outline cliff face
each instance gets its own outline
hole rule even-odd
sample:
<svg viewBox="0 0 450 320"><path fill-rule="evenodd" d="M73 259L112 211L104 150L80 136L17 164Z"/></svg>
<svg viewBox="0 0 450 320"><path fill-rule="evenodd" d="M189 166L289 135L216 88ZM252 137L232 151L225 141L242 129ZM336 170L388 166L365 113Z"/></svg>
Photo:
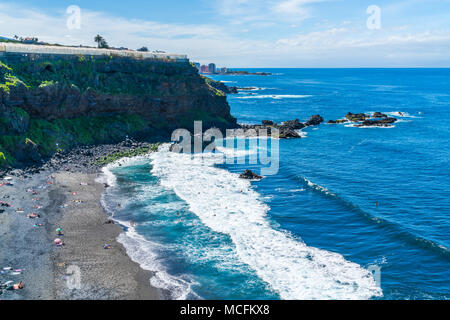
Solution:
<svg viewBox="0 0 450 320"><path fill-rule="evenodd" d="M0 165L18 166L42 159L57 151L64 150L80 144L92 144L118 141L127 135L145 137L166 137L176 128L192 128L194 120L202 120L205 127L215 126L220 128L235 127L236 121L230 114L230 109L224 94L208 85L205 81L189 63L177 63L168 61L142 60L120 57L86 57L82 56L60 57L47 57L18 56L0 58Z"/></svg>

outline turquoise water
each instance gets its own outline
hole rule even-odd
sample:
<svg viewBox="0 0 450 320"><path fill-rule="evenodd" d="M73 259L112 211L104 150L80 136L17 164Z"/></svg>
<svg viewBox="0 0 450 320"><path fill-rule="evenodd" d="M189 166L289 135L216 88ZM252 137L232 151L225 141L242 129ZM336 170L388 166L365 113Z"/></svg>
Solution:
<svg viewBox="0 0 450 320"><path fill-rule="evenodd" d="M147 269L157 272L151 281L154 285L168 289L170 298L219 299L450 299L450 215L449 141L450 69L266 69L274 76L214 76L233 85L258 88L250 94L245 92L227 97L233 113L241 123L255 123L265 119L281 121L297 118L307 120L312 114L321 114L326 120L342 118L346 113L379 111L393 115L401 120L391 128L360 128L342 125L326 125L305 129L305 139L280 140L280 168L278 174L251 183L237 179L237 174L248 168L258 171L261 166L235 164L213 165L211 158L200 162L162 151L148 159L138 159L111 169L117 180L105 196L105 204L124 225L132 219L137 225L119 237L132 257ZM377 266L380 282L376 282L367 272ZM116 202L124 205L119 211Z"/></svg>

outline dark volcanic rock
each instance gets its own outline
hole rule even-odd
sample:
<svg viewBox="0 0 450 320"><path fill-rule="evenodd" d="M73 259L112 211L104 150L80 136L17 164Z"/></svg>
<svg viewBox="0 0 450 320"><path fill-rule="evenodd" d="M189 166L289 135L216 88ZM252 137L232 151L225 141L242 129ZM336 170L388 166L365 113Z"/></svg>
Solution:
<svg viewBox="0 0 450 320"><path fill-rule="evenodd" d="M290 138L301 138L301 136L294 130L287 128L280 128L279 138L283 139Z"/></svg>
<svg viewBox="0 0 450 320"><path fill-rule="evenodd" d="M337 120L330 120L326 123L331 124L340 124L350 122L346 119L339 119Z"/></svg>
<svg viewBox="0 0 450 320"><path fill-rule="evenodd" d="M396 119L391 117L387 117L379 120L364 120L360 126L387 126L396 122L398 120Z"/></svg>
<svg viewBox="0 0 450 320"><path fill-rule="evenodd" d="M262 125L265 126L270 126L274 125L274 122L270 120L262 120Z"/></svg>
<svg viewBox="0 0 450 320"><path fill-rule="evenodd" d="M256 174L250 170L245 170L240 176L241 179L256 180L261 180L263 177Z"/></svg>
<svg viewBox="0 0 450 320"><path fill-rule="evenodd" d="M346 116L347 119L353 122L360 122L365 120L371 117L363 113L355 114L348 112Z"/></svg>
<svg viewBox="0 0 450 320"><path fill-rule="evenodd" d="M270 120L263 120L261 125L240 125L240 129L244 129L242 133L235 131L233 136L255 136L255 131L257 132L262 129L267 130L268 136L273 136L276 128L279 132L279 139L294 138L301 138L301 135L296 131L302 129L308 126L318 125L325 120L319 115L314 115L305 123L300 122L299 119L290 120L278 124ZM252 129L254 130L252 135L249 134Z"/></svg>
<svg viewBox="0 0 450 320"><path fill-rule="evenodd" d="M325 120L319 115L313 115L305 124L305 126L315 126L320 124Z"/></svg>
<svg viewBox="0 0 450 320"><path fill-rule="evenodd" d="M375 112L372 117L375 118L388 118L388 117L387 115L380 112Z"/></svg>
<svg viewBox="0 0 450 320"><path fill-rule="evenodd" d="M305 124L302 123L297 119L293 120L283 122L281 126L280 125L280 129L288 130L299 130L305 127Z"/></svg>

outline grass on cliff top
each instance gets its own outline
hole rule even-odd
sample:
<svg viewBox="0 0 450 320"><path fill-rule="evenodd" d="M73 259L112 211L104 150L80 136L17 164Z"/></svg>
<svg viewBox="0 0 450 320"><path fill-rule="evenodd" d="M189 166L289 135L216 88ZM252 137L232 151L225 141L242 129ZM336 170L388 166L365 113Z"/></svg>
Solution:
<svg viewBox="0 0 450 320"><path fill-rule="evenodd" d="M95 163L99 165L107 165L123 158L129 158L143 155L147 154L151 152L155 152L157 151L160 144L156 143L158 144L153 144L147 147L143 147L123 152L116 152L109 155L108 156L97 159Z"/></svg>

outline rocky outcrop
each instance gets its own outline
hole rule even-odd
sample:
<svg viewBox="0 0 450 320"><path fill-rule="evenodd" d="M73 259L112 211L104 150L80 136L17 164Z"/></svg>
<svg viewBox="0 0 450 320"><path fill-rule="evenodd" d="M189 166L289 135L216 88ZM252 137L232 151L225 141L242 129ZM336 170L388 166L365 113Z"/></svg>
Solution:
<svg viewBox="0 0 450 320"><path fill-rule="evenodd" d="M385 117L387 118L377 119L372 119L363 121L361 125L357 125L360 126L378 126L383 127L391 125L397 121L397 119L390 117Z"/></svg>
<svg viewBox="0 0 450 320"><path fill-rule="evenodd" d="M238 92L238 88L234 86L228 86L224 83L220 81L216 81L210 78L206 77L204 77L205 80L207 84L215 89L220 91L224 93L225 94L237 94Z"/></svg>
<svg viewBox="0 0 450 320"><path fill-rule="evenodd" d="M258 135L258 131L262 129L267 131L267 136L272 136L273 129L277 129L279 133L279 139L296 138L302 138L298 131L306 127L311 126L315 126L320 124L325 120L319 115L313 115L309 120L304 123L301 122L297 119L286 121L278 124L270 120L263 120L261 125L241 125L239 129L234 132L234 136L254 136Z"/></svg>
<svg viewBox="0 0 450 320"><path fill-rule="evenodd" d="M326 123L331 124L341 124L350 122L346 119L340 119L336 120L330 120Z"/></svg>
<svg viewBox="0 0 450 320"><path fill-rule="evenodd" d="M246 169L239 177L242 179L253 180L261 180L263 177L256 174L250 170Z"/></svg>
<svg viewBox="0 0 450 320"><path fill-rule="evenodd" d="M388 118L388 116L387 115L380 112L376 112L371 116L374 118Z"/></svg>
<svg viewBox="0 0 450 320"><path fill-rule="evenodd" d="M353 126L360 127L376 126L381 127L387 127L398 121L395 117L389 117L389 116L380 112L375 112L371 115L362 113L354 114L349 112L345 117L346 119L333 120L329 120L327 124L341 124L351 122L357 123Z"/></svg>
<svg viewBox="0 0 450 320"><path fill-rule="evenodd" d="M363 113L354 114L350 112L345 116L349 121L356 122L360 122L366 120L368 118L370 118L370 116Z"/></svg>
<svg viewBox="0 0 450 320"><path fill-rule="evenodd" d="M315 126L320 124L325 120L319 115L313 115L305 124L305 126Z"/></svg>

